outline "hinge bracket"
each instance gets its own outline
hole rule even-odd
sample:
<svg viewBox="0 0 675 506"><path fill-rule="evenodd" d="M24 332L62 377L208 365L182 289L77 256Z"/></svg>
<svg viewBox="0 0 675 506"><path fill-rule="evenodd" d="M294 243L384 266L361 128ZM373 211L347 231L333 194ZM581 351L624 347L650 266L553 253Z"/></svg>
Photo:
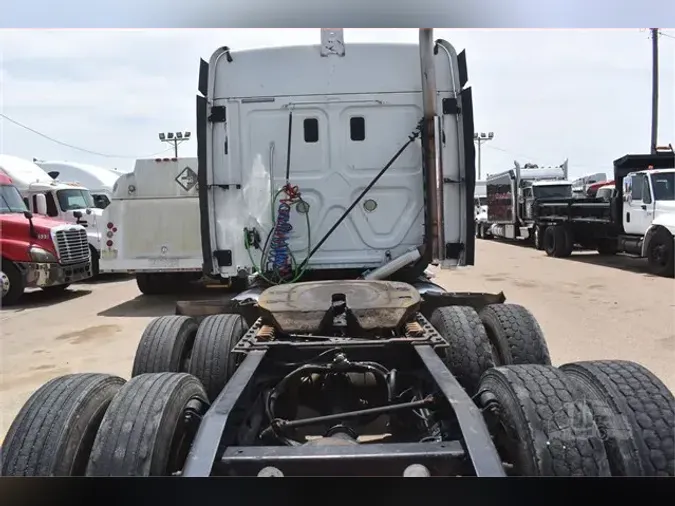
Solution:
<svg viewBox="0 0 675 506"><path fill-rule="evenodd" d="M456 98L444 98L442 101L442 106L443 114L448 115L457 115L461 113L461 109Z"/></svg>
<svg viewBox="0 0 675 506"><path fill-rule="evenodd" d="M226 106L214 106L211 108L211 112L208 117L208 121L212 123L221 123L226 121Z"/></svg>

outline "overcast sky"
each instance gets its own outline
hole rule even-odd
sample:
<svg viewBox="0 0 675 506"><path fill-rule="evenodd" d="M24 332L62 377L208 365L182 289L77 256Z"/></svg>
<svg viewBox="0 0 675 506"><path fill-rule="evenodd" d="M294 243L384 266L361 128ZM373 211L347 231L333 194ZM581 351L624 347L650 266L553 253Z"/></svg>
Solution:
<svg viewBox="0 0 675 506"><path fill-rule="evenodd" d="M157 140L158 131L195 130L195 102L199 57L207 60L215 49L226 44L233 50L278 45L319 43L319 29L215 29L211 30L92 30L88 31L0 30L0 113L58 141L110 156L106 157L63 146L0 118L0 152L28 158L63 159L131 170L134 158L153 155L168 147ZM599 171L611 172L611 161L629 152L644 152L649 149L651 116L651 42L646 31L636 30L463 30L437 29L434 36L450 41L458 51L467 49L469 77L473 87L476 131L494 131L495 139L483 146L483 174L508 169L514 161L557 165L568 157L572 176ZM666 30L660 40L660 144L675 143L675 30ZM416 43L418 34L416 29L369 30L347 29L345 43L387 41ZM195 139L180 146L180 156L196 155Z"/></svg>

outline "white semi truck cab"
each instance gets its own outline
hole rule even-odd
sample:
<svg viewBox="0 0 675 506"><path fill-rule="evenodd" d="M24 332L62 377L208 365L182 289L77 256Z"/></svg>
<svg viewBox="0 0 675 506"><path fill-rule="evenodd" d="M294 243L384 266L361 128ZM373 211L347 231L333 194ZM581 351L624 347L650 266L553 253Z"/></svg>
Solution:
<svg viewBox="0 0 675 506"><path fill-rule="evenodd" d="M419 45L384 43L372 44L345 44L339 32L323 31L322 45L272 48L232 52L226 47L216 50L208 64L202 60L197 107L201 239L206 273L227 278L255 274L274 283L292 281L320 271L360 272L371 277L385 277L394 273L415 277L431 262L446 267L474 264L474 157L471 89L467 87L466 62L447 41ZM427 128L429 142L420 140L420 128ZM439 139L438 157L432 150L434 139Z"/></svg>
<svg viewBox="0 0 675 506"><path fill-rule="evenodd" d="M83 226L87 232L87 237L91 253L92 271L94 276L98 274L101 243L101 221L103 210L96 208L90 192L87 188L79 184L57 180L53 178L39 166L33 162L9 155L0 155L0 169L14 182L29 210L35 214L51 217L69 223L73 223Z"/></svg>
<svg viewBox="0 0 675 506"><path fill-rule="evenodd" d="M113 169L86 164L68 161L35 160L35 163L51 176L55 179L66 181L73 181L87 188L90 192L95 208L104 209L109 205L112 198L113 186L122 173Z"/></svg>

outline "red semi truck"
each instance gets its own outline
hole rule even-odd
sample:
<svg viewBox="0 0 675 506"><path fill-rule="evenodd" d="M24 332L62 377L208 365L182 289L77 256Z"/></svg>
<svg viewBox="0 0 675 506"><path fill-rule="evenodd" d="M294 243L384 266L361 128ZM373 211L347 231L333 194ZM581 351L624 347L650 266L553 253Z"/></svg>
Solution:
<svg viewBox="0 0 675 506"><path fill-rule="evenodd" d="M0 271L1 305L5 306L17 302L26 288L40 288L45 291L58 292L63 291L71 284L91 277L91 258L88 243L86 229L80 225L70 224L42 216L34 216L27 208L19 192L7 175L0 174L0 248L2 259Z"/></svg>

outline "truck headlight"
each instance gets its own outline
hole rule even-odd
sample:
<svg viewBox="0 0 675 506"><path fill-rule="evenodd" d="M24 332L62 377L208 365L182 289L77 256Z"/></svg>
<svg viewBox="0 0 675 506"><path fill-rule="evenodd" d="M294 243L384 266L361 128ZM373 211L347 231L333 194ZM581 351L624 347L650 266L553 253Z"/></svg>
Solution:
<svg viewBox="0 0 675 506"><path fill-rule="evenodd" d="M32 261L39 263L46 263L57 262L57 259L54 254L49 251L39 247L31 247L29 251L30 256Z"/></svg>

